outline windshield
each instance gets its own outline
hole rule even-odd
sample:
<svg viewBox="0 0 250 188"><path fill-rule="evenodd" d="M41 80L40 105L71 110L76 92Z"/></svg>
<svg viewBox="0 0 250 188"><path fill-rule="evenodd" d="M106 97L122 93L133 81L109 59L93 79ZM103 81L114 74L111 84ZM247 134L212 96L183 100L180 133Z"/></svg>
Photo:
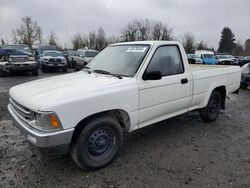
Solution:
<svg viewBox="0 0 250 188"><path fill-rule="evenodd" d="M22 51L27 52L32 54L33 53L31 49L26 45L3 45L3 47L1 48L6 49L16 49Z"/></svg>
<svg viewBox="0 0 250 188"><path fill-rule="evenodd" d="M62 56L62 53L61 52L51 51L45 51L43 54L43 56L48 56L55 57Z"/></svg>
<svg viewBox="0 0 250 188"><path fill-rule="evenodd" d="M191 58L199 58L197 55L193 54L191 54Z"/></svg>
<svg viewBox="0 0 250 188"><path fill-rule="evenodd" d="M102 70L110 72L110 73L125 76L132 76L134 75L141 64L149 48L149 45L122 45L118 46L111 46L106 48L91 61L88 65L88 67L92 70Z"/></svg>
<svg viewBox="0 0 250 188"><path fill-rule="evenodd" d="M99 52L91 51L86 51L85 53L85 57L95 57L98 53Z"/></svg>
<svg viewBox="0 0 250 188"><path fill-rule="evenodd" d="M203 57L206 58L213 58L215 56L212 54L203 54Z"/></svg>

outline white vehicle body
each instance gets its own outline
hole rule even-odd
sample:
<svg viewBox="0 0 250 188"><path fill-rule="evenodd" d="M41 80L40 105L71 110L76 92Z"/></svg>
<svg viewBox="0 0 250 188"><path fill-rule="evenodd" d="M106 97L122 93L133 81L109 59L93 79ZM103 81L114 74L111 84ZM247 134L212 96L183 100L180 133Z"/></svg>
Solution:
<svg viewBox="0 0 250 188"><path fill-rule="evenodd" d="M239 67L231 66L189 65L183 46L179 42L167 41L145 41L141 42L135 42L114 44L112 47L127 44L136 45L145 44L149 46L149 49L139 68L132 77L125 77L119 79L111 75L100 74L92 72L91 74L85 71L33 81L16 86L10 89L9 94L12 102L7 106L14 120L19 128L25 130L29 142L38 147L50 147L63 144L70 144L72 136L76 126L83 120L95 114L110 111L119 113L124 120L127 131L132 131L160 121L169 118L179 115L192 110L204 108L207 104L211 93L217 88L225 89L226 95L239 89L240 81L241 72ZM158 80L144 80L143 75L155 52L160 46L174 46L178 48L184 68L184 72L180 74L165 76ZM22 121L21 116L17 109L21 107L23 111L36 112L41 113L52 112L56 114L62 125L62 129L49 132L39 130L34 126L35 120L31 123Z"/></svg>
<svg viewBox="0 0 250 188"><path fill-rule="evenodd" d="M207 54L214 55L214 52L213 51L205 50L198 50L194 52L196 53L195 54L200 57L202 58L202 55Z"/></svg>

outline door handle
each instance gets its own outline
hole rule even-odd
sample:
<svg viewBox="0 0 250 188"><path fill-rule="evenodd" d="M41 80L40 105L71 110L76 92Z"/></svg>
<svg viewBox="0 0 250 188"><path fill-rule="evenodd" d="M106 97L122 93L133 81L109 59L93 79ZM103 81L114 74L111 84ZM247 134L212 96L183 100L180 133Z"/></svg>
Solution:
<svg viewBox="0 0 250 188"><path fill-rule="evenodd" d="M185 84L188 83L188 79L187 78L183 78L182 80L181 78L181 84Z"/></svg>

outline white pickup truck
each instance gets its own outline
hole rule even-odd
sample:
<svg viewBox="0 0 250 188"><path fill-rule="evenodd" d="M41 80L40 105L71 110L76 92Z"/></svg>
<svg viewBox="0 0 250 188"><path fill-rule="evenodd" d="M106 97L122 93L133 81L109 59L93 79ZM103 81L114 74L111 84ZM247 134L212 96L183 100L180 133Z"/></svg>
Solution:
<svg viewBox="0 0 250 188"><path fill-rule="evenodd" d="M82 71L74 73L37 80L16 86L10 89L10 101L8 109L13 119L14 124L21 130L32 145L49 154L70 152L75 162L82 168L96 169L105 166L114 159L121 147L123 138L123 132L130 132L157 122L194 110L199 110L201 118L206 122L214 121L218 116L221 109L225 109L225 103L226 97L229 93L237 91L240 85L241 74L239 66L207 65L189 65L183 46L179 42L169 41L143 41L137 42L121 43L110 45L95 57Z"/></svg>

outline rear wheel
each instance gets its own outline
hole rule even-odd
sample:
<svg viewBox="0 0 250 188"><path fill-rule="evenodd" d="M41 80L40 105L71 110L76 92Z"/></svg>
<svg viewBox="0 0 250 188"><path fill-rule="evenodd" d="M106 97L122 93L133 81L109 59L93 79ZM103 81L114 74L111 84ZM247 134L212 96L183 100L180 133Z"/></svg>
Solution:
<svg viewBox="0 0 250 188"><path fill-rule="evenodd" d="M85 128L83 129L76 142L71 149L71 153L73 160L77 163L80 168L86 167L90 169L97 169L105 166L111 162L116 156L121 148L123 135L122 136L122 131L119 123L113 118L109 116L103 116L89 122Z"/></svg>
<svg viewBox="0 0 250 188"><path fill-rule="evenodd" d="M200 110L200 116L204 122L210 122L216 120L218 116L221 109L222 100L221 95L218 91L213 91L208 102L207 106L204 108Z"/></svg>

